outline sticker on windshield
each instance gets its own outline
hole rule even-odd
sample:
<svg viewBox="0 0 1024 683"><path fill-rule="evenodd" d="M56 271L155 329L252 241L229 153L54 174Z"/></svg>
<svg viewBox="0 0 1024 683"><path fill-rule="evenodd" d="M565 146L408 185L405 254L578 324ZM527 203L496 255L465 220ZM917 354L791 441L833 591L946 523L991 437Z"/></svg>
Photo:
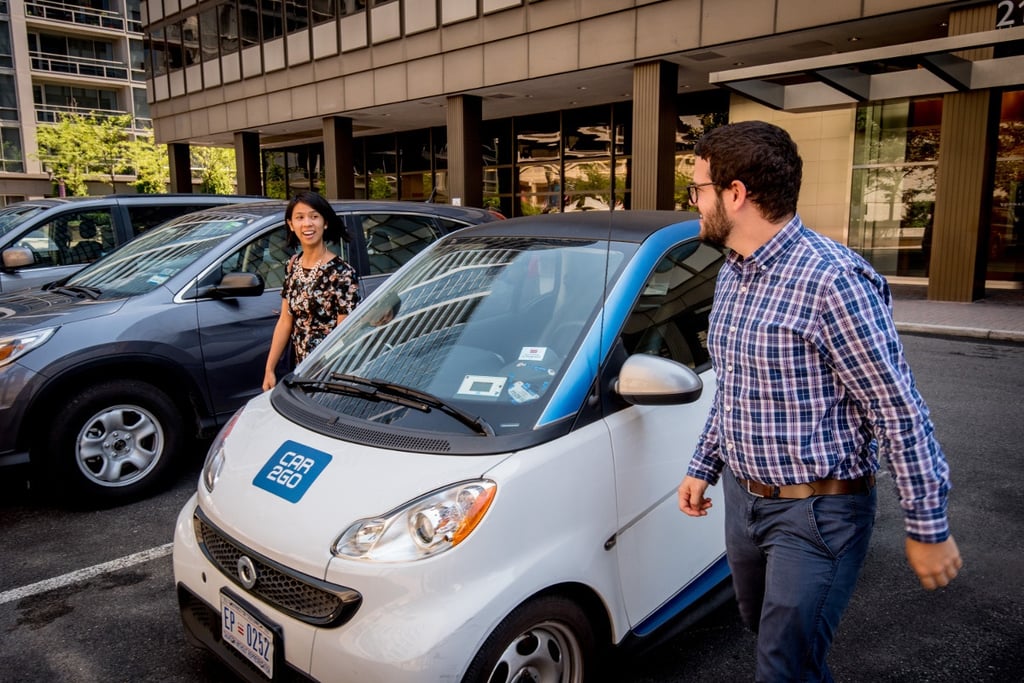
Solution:
<svg viewBox="0 0 1024 683"><path fill-rule="evenodd" d="M253 480L253 485L293 503L298 502L331 460L332 455L292 441L286 441L275 452Z"/></svg>
<svg viewBox="0 0 1024 683"><path fill-rule="evenodd" d="M463 380L457 392L461 395L479 396L497 398L501 393L505 385L506 381L505 377L471 375L466 375Z"/></svg>
<svg viewBox="0 0 1024 683"><path fill-rule="evenodd" d="M547 349L546 347L523 347L518 358L521 361L538 361L543 360Z"/></svg>

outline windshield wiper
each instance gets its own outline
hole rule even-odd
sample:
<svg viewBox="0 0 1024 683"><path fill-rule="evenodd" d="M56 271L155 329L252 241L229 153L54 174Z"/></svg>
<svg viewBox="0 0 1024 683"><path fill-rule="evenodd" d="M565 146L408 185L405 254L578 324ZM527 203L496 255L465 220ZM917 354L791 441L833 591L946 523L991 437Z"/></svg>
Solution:
<svg viewBox="0 0 1024 683"><path fill-rule="evenodd" d="M98 288L79 285L64 285L52 288L50 291L75 296L84 296L94 300L99 298L102 292Z"/></svg>
<svg viewBox="0 0 1024 683"><path fill-rule="evenodd" d="M330 377L331 381L300 379L293 378L284 382L290 386L295 386L358 396L372 400L383 400L424 412L436 409L452 417L480 434L487 436L495 436L495 432L488 422L481 417L475 416L447 403L434 395L405 386L379 380L368 379L342 373L332 373Z"/></svg>

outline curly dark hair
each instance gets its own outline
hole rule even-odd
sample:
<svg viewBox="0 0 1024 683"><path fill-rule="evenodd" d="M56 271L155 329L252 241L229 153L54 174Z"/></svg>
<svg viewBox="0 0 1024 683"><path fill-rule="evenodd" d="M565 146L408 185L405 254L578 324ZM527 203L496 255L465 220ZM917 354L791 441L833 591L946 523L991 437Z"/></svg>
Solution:
<svg viewBox="0 0 1024 683"><path fill-rule="evenodd" d="M350 238L344 224L331 205L321 194L311 191L304 191L295 195L288 203L285 212L286 221L290 222L295 206L300 203L305 204L324 217L325 221L325 232L324 236L325 242L335 242L339 244L343 241L348 242ZM287 245L293 248L298 246L299 240L293 231L289 229L287 235Z"/></svg>
<svg viewBox="0 0 1024 683"><path fill-rule="evenodd" d="M745 185L748 196L759 208L765 219L776 222L795 213L802 179L802 162L795 143L786 131L779 127L762 121L748 121L721 126L706 133L695 145L695 154L709 163L711 179L718 188L726 188L736 179Z"/></svg>

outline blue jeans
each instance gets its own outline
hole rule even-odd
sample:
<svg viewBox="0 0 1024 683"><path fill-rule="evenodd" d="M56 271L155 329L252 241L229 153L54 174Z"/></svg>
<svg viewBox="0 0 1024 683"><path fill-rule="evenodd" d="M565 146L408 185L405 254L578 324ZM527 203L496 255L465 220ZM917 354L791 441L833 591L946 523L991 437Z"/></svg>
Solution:
<svg viewBox="0 0 1024 683"><path fill-rule="evenodd" d="M805 499L766 499L749 494L728 469L723 474L727 554L742 620L757 634L756 681L767 683L798 681L833 681L825 659L842 615L847 606L864 563L875 518L876 494L874 488L868 494L815 496Z"/></svg>

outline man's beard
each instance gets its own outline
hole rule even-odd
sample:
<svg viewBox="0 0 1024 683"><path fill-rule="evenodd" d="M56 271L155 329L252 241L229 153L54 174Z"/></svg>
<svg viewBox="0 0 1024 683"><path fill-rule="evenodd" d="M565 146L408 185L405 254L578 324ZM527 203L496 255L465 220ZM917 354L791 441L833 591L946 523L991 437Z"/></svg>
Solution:
<svg viewBox="0 0 1024 683"><path fill-rule="evenodd" d="M701 224L700 239L708 245L720 248L724 248L735 224L727 216L720 195L716 201L714 209L709 215L702 215Z"/></svg>

